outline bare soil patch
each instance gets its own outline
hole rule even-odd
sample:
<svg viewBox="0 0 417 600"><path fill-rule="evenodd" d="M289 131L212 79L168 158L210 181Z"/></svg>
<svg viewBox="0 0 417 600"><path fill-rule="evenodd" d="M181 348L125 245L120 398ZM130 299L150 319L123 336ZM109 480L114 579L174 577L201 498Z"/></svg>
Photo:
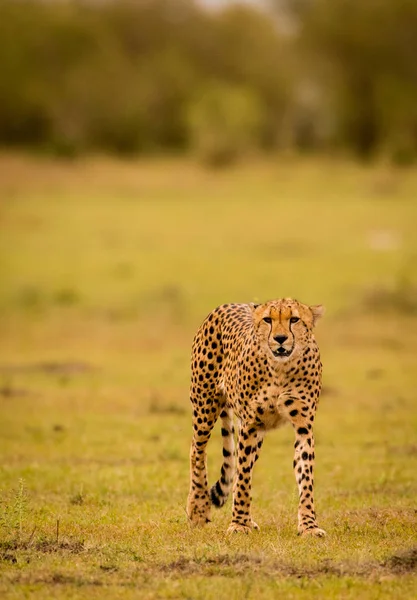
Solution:
<svg viewBox="0 0 417 600"><path fill-rule="evenodd" d="M43 362L24 364L4 364L0 365L0 375L8 375L26 373L34 373L39 372L54 375L75 375L87 373L97 370L90 364L82 361L62 362Z"/></svg>
<svg viewBox="0 0 417 600"><path fill-rule="evenodd" d="M400 552L392 556L385 562L383 566L388 569L392 572L396 574L403 574L417 571L417 546Z"/></svg>
<svg viewBox="0 0 417 600"><path fill-rule="evenodd" d="M353 576L368 578L390 574L397 575L417 571L417 547L406 550L390 557L382 563L375 561L361 562L363 563L336 562L325 560L315 565L306 567L299 567L283 562L274 561L260 556L239 554L235 555L226 554L200 560L182 557L173 562L159 565L160 571L181 577L198 575L203 576L217 575L232 576L241 574L246 571L257 572L267 576L305 578L311 579L324 575L330 575L338 577Z"/></svg>

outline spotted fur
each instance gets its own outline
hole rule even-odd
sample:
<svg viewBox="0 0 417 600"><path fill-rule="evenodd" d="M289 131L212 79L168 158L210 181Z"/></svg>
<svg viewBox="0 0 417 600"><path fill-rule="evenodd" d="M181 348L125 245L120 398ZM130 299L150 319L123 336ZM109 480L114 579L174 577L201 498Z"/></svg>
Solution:
<svg viewBox="0 0 417 600"><path fill-rule="evenodd" d="M270 301L264 304L228 304L220 306L208 315L195 336L192 351L191 401L193 406L193 435L190 454L190 488L187 506L188 518L193 525L203 525L210 520L211 505L220 507L224 505L233 487L232 521L228 532L247 532L258 527L251 517L251 482L254 463L258 458L265 432L287 422L291 423L295 432L294 461L293 465L299 493L298 530L299 534L325 535L324 531L318 527L315 514L313 492L314 443L313 424L321 387L322 368L319 351L313 332L315 322L323 313L322 306L308 306L287 298ZM207 477L206 448L213 427L220 415L222 423L223 461L219 480L209 490ZM237 448L235 452L233 414L238 418Z"/></svg>

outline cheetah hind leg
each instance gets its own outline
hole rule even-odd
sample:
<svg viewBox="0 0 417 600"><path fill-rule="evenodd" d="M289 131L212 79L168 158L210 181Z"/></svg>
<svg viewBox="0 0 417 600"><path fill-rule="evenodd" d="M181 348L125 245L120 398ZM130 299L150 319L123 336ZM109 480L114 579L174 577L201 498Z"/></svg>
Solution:
<svg viewBox="0 0 417 600"><path fill-rule="evenodd" d="M232 488L235 475L236 466L234 434L233 415L232 408L225 406L220 415L222 423L223 461L220 478L210 489L210 498L213 505L218 508L222 507L226 502Z"/></svg>
<svg viewBox="0 0 417 600"><path fill-rule="evenodd" d="M196 421L193 426L194 430L190 451L190 486L187 503L186 513L191 526L197 526L201 527L210 521L210 517L211 503L209 494L207 468L206 451L206 447L210 437L212 429L220 411L220 404L214 403L215 411L211 420L209 420L198 413L198 399L192 398L192 403L196 407L194 412L197 412Z"/></svg>

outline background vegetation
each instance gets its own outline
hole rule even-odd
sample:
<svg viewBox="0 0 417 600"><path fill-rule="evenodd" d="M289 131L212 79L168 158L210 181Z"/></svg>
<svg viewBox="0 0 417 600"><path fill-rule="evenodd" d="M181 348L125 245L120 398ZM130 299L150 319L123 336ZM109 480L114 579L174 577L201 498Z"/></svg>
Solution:
<svg viewBox="0 0 417 600"><path fill-rule="evenodd" d="M416 438L417 423L415 350L417 342L417 172L400 167L417 157L417 3L413 0L274 0L255 6L232 4L211 11L193 0L80 1L0 0L0 146L0 293L0 595L2 599L137 598L244 599L414 599L417 587ZM250 536L224 536L230 519L230 502L203 531L190 530L186 517L191 414L188 397L190 348L194 333L206 314L219 303L258 301L287 295L328 307L317 333L324 364L324 388L317 420L317 511L328 538L313 541L296 537L296 488L291 468L293 434L289 427L268 436L255 472L252 507L261 530ZM221 461L219 429L209 447L209 471L212 481ZM380 158L366 164L355 159Z"/></svg>
<svg viewBox="0 0 417 600"><path fill-rule="evenodd" d="M120 162L102 159L54 162L7 156L0 160L1 229L0 242L0 594L2 598L175 598L212 599L235 598L414 599L417 581L416 516L417 427L415 350L417 342L416 172L328 161L271 161L215 172L179 160ZM249 536L224 536L231 516L230 501L205 530L190 530L185 513L191 421L188 396L190 347L195 330L212 307L226 301L251 301L290 295L311 303L323 302L328 310L317 331L324 364L324 389L316 423L317 450L316 496L319 521L329 534L326 539L310 540L296 537L297 492L292 470L293 433L289 427L269 434L255 470L253 510L261 531ZM212 482L221 461L220 430L216 428L209 450L209 470Z"/></svg>
<svg viewBox="0 0 417 600"><path fill-rule="evenodd" d="M234 4L210 11L192 0L112 0L104 2L73 1L0 0L0 143L5 146L25 146L49 153L71 155L94 150L120 154L165 152L193 153L212 165L231 161L243 153L281 149L350 151L364 158L379 153L402 163L414 160L417 147L417 3L413 0L289 0L269 3L264 11L254 6Z"/></svg>

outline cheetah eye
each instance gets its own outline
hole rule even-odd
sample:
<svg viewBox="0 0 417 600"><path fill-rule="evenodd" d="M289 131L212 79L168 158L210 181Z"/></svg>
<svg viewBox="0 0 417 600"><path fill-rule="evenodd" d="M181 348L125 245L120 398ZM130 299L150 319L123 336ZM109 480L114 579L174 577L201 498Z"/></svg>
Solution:
<svg viewBox="0 0 417 600"><path fill-rule="evenodd" d="M290 318L290 323L295 323L299 321L299 317L294 317L296 316Z"/></svg>
<svg viewBox="0 0 417 600"><path fill-rule="evenodd" d="M264 321L269 324L273 323L272 322L272 319L269 317L264 317L263 320Z"/></svg>

